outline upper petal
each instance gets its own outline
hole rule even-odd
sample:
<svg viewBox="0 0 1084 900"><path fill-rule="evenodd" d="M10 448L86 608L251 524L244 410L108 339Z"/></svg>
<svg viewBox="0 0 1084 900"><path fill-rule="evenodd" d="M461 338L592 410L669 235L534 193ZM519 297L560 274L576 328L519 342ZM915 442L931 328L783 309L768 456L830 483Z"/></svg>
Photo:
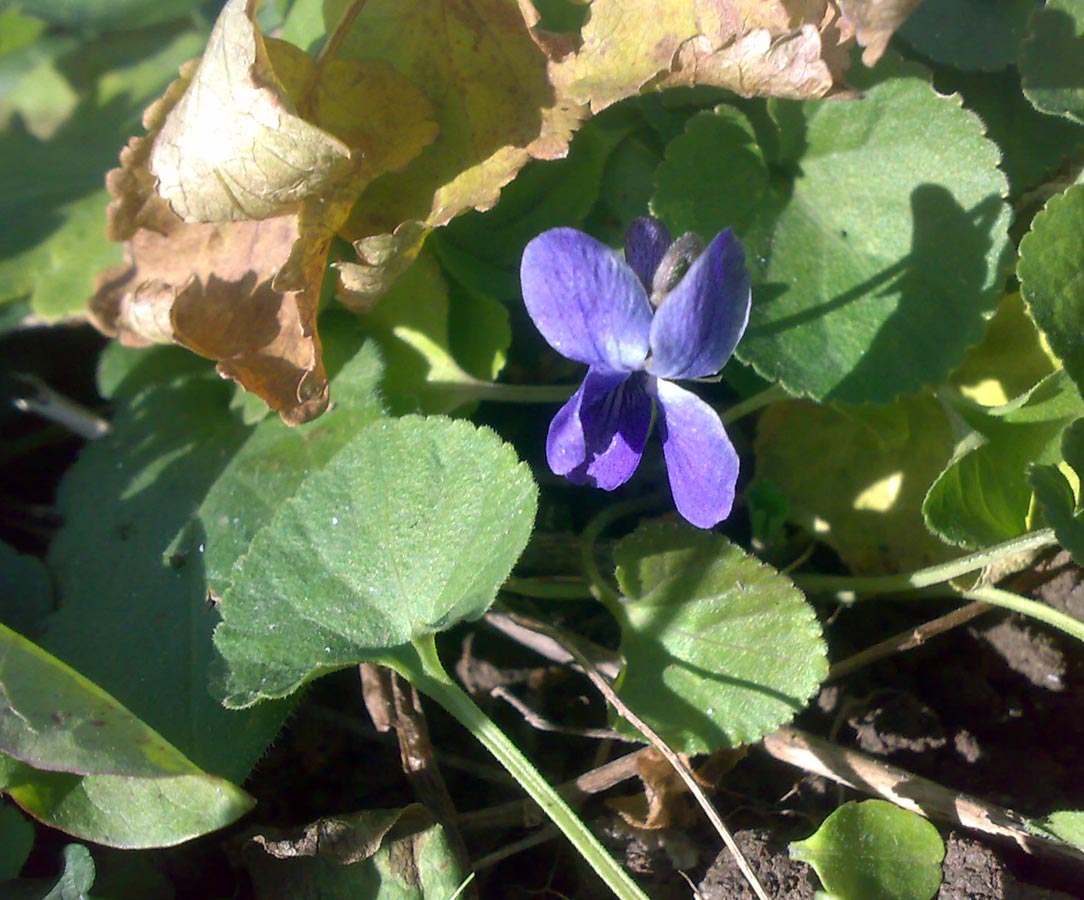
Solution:
<svg viewBox="0 0 1084 900"><path fill-rule="evenodd" d="M652 401L646 389L646 377L639 374L629 376L590 369L583 384L552 421L547 440L547 458L552 470L576 483L587 483L611 491L626 482L638 466L651 425Z"/></svg>
<svg viewBox="0 0 1084 900"><path fill-rule="evenodd" d="M672 241L670 233L663 223L651 217L642 217L635 220L626 232L625 243L625 261L634 270L647 291L650 291L654 276L660 262Z"/></svg>
<svg viewBox="0 0 1084 900"><path fill-rule="evenodd" d="M656 311L650 333L651 359L647 368L653 375L668 379L700 378L717 373L731 356L748 323L751 296L749 275L746 270L744 249L730 228L718 235L692 265L681 281L664 299Z"/></svg>
<svg viewBox="0 0 1084 900"><path fill-rule="evenodd" d="M571 228L556 228L543 233L528 243L521 262L521 286L527 310L547 342L563 355L601 370L613 372L631 372L642 368L647 355L652 312L645 289L636 274L614 250L583 233Z"/></svg>
<svg viewBox="0 0 1084 900"><path fill-rule="evenodd" d="M659 410L659 425L670 484L676 508L687 521L700 528L709 528L729 517L733 504L739 470L739 459L716 412L707 404L691 393L669 382L658 380L656 388Z"/></svg>

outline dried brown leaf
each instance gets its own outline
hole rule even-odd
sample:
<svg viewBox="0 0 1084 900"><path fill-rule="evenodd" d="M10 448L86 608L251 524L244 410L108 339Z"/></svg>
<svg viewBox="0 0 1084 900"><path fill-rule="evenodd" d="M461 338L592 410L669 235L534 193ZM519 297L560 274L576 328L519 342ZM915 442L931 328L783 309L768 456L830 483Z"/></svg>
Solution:
<svg viewBox="0 0 1084 900"><path fill-rule="evenodd" d="M873 66L879 59L885 50L892 35L921 3L923 0L837 0L843 17L854 29L859 44L865 48L862 57L863 63L867 66Z"/></svg>
<svg viewBox="0 0 1084 900"><path fill-rule="evenodd" d="M284 292L274 289L273 278L298 241L298 216L288 215L256 222L187 225L175 217L164 232L141 228L125 246L129 264L101 274L87 313L101 331L131 345L174 342L218 362L218 371L259 395L291 425L317 417L328 405L328 388L315 325L316 289Z"/></svg>
<svg viewBox="0 0 1084 900"><path fill-rule="evenodd" d="M130 344L174 342L217 361L219 371L260 396L291 425L308 421L327 409L328 387L316 325L316 311L329 245L361 190L375 177L404 167L437 133L426 96L383 63L341 60L322 66L292 45L262 38L252 18L254 0L229 0L216 26L202 61L185 66L180 77L143 116L148 136L131 140L121 155L121 166L106 177L115 200L109 211L108 234L126 242L127 265L101 275L88 313L99 329Z"/></svg>

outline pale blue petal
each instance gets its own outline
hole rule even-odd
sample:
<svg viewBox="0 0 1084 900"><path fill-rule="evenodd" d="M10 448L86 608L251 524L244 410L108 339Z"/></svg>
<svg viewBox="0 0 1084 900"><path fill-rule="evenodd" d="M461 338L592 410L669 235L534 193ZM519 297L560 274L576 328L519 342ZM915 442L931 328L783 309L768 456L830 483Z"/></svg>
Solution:
<svg viewBox="0 0 1084 900"><path fill-rule="evenodd" d="M635 220L626 232L625 243L625 261L634 270L647 291L650 292L654 276L660 262L672 241L669 231L663 223L651 217L642 217Z"/></svg>
<svg viewBox="0 0 1084 900"><path fill-rule="evenodd" d="M655 314L650 333L651 359L647 369L659 378L674 379L700 378L717 373L731 356L747 325L750 308L750 280L746 270L744 249L730 228L716 237L692 265L681 281L662 301Z"/></svg>
<svg viewBox="0 0 1084 900"><path fill-rule="evenodd" d="M646 291L636 274L613 249L572 228L556 228L543 233L528 243L521 262L521 283L524 300L529 314L548 343L567 358L585 363L601 371L628 372L642 369L647 355L652 312Z"/></svg>
<svg viewBox="0 0 1084 900"><path fill-rule="evenodd" d="M707 404L691 393L667 381L657 380L656 386L659 414L659 424L670 485L677 510L690 523L701 528L710 528L727 518L732 510L739 470L739 459L716 412Z"/></svg>
<svg viewBox="0 0 1084 900"><path fill-rule="evenodd" d="M561 409L551 423L547 440L547 459L552 470L574 482L611 490L626 482L638 466L650 428L652 412L652 400L646 389L646 378L638 374L629 376L590 369L580 389Z"/></svg>

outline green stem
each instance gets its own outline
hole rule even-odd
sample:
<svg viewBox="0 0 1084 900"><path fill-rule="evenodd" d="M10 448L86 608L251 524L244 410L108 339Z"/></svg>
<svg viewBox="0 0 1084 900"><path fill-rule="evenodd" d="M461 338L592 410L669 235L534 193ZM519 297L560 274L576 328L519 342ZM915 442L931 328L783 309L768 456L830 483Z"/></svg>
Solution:
<svg viewBox="0 0 1084 900"><path fill-rule="evenodd" d="M431 635L405 648L401 648L385 661L421 691L438 703L474 735L520 784L548 817L571 841L581 855L621 900L649 900L626 871L613 859L590 830L523 754L447 674L440 661Z"/></svg>
<svg viewBox="0 0 1084 900"><path fill-rule="evenodd" d="M1079 640L1084 642L1084 623L1041 602L1021 597L1016 594L993 587L984 587L961 593L964 598L975 601L979 601L1016 612L1050 625Z"/></svg>
<svg viewBox="0 0 1084 900"><path fill-rule="evenodd" d="M442 392L461 395L467 400L512 403L537 403L541 404L560 403L568 399L576 391L577 385L535 385L509 384L479 380L472 380L460 382L429 382L426 388Z"/></svg>
<svg viewBox="0 0 1084 900"><path fill-rule="evenodd" d="M581 578L510 577L503 584L503 590L516 595L538 599L571 600L591 599L593 595L587 583Z"/></svg>
<svg viewBox="0 0 1084 900"><path fill-rule="evenodd" d="M1057 540L1051 528L1035 531L960 558L913 572L896 575L872 576L863 577L795 574L790 577L804 591L847 592L872 594L902 592L945 583L963 575L982 569L999 560L1056 544Z"/></svg>
<svg viewBox="0 0 1084 900"><path fill-rule="evenodd" d="M580 539L581 565L595 599L605 602L613 602L619 600L619 595L602 575L595 558L595 547L599 537L606 528L618 519L651 508L660 500L660 494L656 493L650 495L614 504L605 508L590 521L581 534Z"/></svg>
<svg viewBox="0 0 1084 900"><path fill-rule="evenodd" d="M779 384L774 384L764 390L728 408L719 415L724 426L739 419L771 404L788 398L790 396Z"/></svg>

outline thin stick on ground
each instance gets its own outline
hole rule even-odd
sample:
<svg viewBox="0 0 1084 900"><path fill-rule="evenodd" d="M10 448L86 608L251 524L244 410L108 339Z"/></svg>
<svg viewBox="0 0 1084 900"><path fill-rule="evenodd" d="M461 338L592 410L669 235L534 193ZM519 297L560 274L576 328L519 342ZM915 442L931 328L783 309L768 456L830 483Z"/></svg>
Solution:
<svg viewBox="0 0 1084 900"><path fill-rule="evenodd" d="M732 855L750 886L760 900L769 900L768 896L719 814L689 768L674 750L645 722L632 711L618 696L607 679L577 645L576 640L557 629L536 620L524 621L523 617L514 615L510 617L525 627L541 632L562 645L608 702L647 739L675 770L699 805Z"/></svg>
<svg viewBox="0 0 1084 900"><path fill-rule="evenodd" d="M886 639L832 665L827 676L828 681L836 680L881 659L906 651L918 648L934 637L960 626L993 609L989 603L975 601L944 615Z"/></svg>
<svg viewBox="0 0 1084 900"><path fill-rule="evenodd" d="M786 726L763 739L763 748L774 758L804 771L814 773L868 794L881 797L899 806L928 818L949 822L990 835L1010 839L1030 853L1039 848L1077 860L1084 860L1084 851L1058 840L1033 833L1027 826L1025 818L1010 810L951 789L905 770L790 727Z"/></svg>

